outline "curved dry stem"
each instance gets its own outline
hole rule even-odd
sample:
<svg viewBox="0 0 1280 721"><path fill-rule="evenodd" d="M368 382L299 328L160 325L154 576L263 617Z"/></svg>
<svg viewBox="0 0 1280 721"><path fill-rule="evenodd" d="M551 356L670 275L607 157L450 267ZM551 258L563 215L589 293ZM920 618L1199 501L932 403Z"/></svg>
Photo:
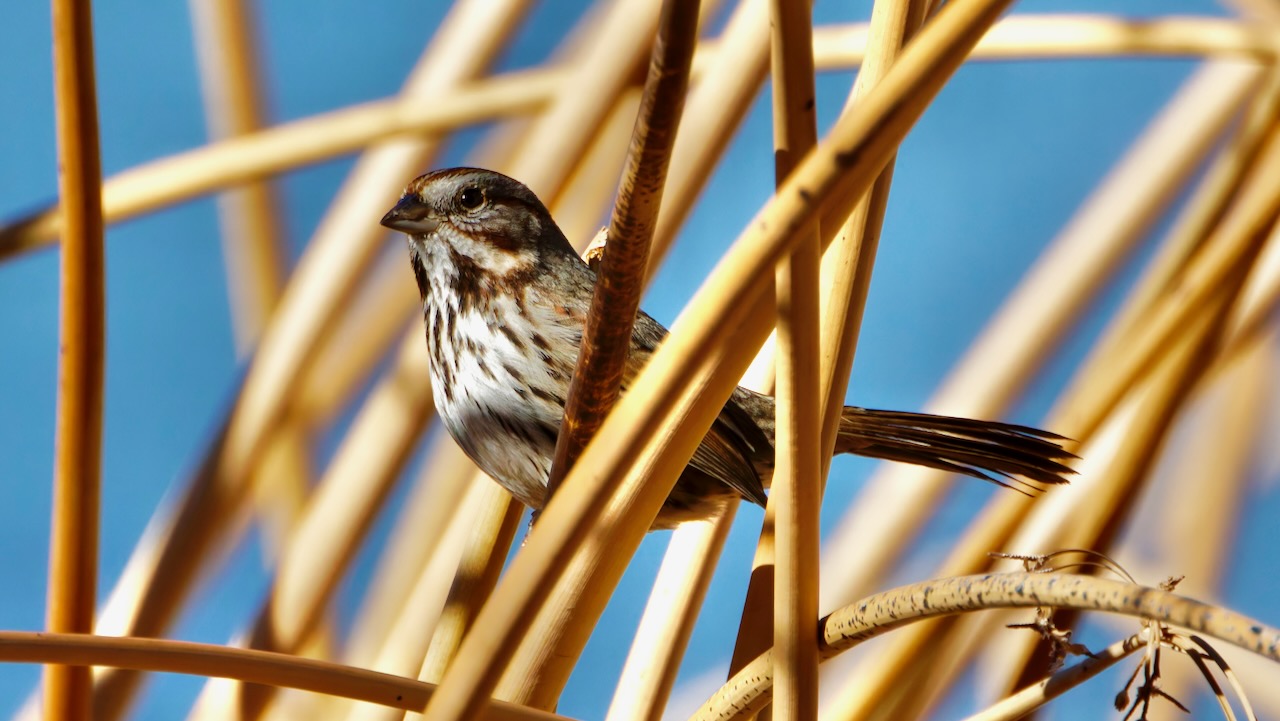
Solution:
<svg viewBox="0 0 1280 721"><path fill-rule="evenodd" d="M1280 630L1226 609L1158 589L1092 577L1054 574L1007 573L957 577L919 583L880 593L836 611L819 622L824 658L829 658L884 633L921 620L981 610L1046 607L1115 613L1163 623L1207 635L1280 662ZM744 719L767 703L772 689L772 651L756 658L714 694L693 718L698 721Z"/></svg>
<svg viewBox="0 0 1280 721"><path fill-rule="evenodd" d="M362 669L277 653L161 639L11 631L0 631L0 661L23 663L53 663L80 666L99 666L236 679L242 682L297 689L363 701L406 710L421 710L435 690L431 684ZM486 710L487 717L512 721L570 721L561 716L493 700Z"/></svg>

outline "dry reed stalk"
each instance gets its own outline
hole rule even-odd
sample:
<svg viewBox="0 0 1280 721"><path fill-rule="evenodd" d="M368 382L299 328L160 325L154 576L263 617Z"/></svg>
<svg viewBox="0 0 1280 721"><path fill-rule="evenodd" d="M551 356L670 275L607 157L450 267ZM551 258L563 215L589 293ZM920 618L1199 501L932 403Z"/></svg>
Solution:
<svg viewBox="0 0 1280 721"><path fill-rule="evenodd" d="M567 394L565 411L548 480L547 495L549 501L617 399L630 353L632 328L640 300L656 216L662 200L668 163L681 117L697 35L699 2L668 2L662 4L645 87L608 229L608 249L597 269L596 282L575 370Z"/></svg>
<svg viewBox="0 0 1280 721"><path fill-rule="evenodd" d="M768 60L768 37L767 10L764 0L740 0L716 43L718 48L703 74L696 76L687 101L681 131L673 148L664 202L659 212L651 253L655 260L664 257L737 128L743 120L764 79ZM650 278L658 267L657 262L650 262L649 273Z"/></svg>
<svg viewBox="0 0 1280 721"><path fill-rule="evenodd" d="M1280 86L1273 83L1252 108L1245 126L1218 157L1175 226L1155 264L1108 329L1104 338L1078 374L1078 386L1088 385L1091 379L1113 373L1117 364L1132 353L1133 338L1139 337L1155 319L1160 303L1167 302L1176 284L1185 283L1189 266L1221 232L1224 218L1240 200L1252 173L1266 171L1259 166L1262 154L1275 135L1274 123L1280 108ZM1235 242L1259 231L1238 227L1232 230ZM1265 223L1266 208L1260 208L1262 214L1252 222ZM1230 238L1217 243L1231 243ZM1237 252L1249 252L1247 248Z"/></svg>
<svg viewBox="0 0 1280 721"><path fill-rule="evenodd" d="M105 334L105 280L100 162L91 9L89 2L52 1L56 133L58 150L60 206L65 219L59 273L59 349L53 490L45 628L56 633L92 631L97 584ZM48 664L43 677L43 717L52 721L71 721L90 718L92 681L89 668Z"/></svg>
<svg viewBox="0 0 1280 721"><path fill-rule="evenodd" d="M825 483L856 344L892 175L893 161L891 157L869 192L859 200L847 218L823 220L829 224L840 223L840 229L822 258L823 322L825 329L821 353L821 398L825 398L820 454L821 468L820 479ZM868 55L846 103L845 113L882 78L908 36L916 28L905 25L912 12L910 2L877 2L873 8L871 25L873 39L868 48ZM774 539L766 537L772 527L767 518L753 563L753 574L745 602L738 640L730 665L731 673L765 649L762 634L751 629L772 627L774 621L763 579L769 578L761 569L774 563Z"/></svg>
<svg viewBox="0 0 1280 721"><path fill-rule="evenodd" d="M737 504L730 504L720 514L704 523L684 524L674 531L616 689L607 717L608 721L626 721L630 719L656 720L662 717L694 624L722 551L724 541L736 516ZM744 376L741 386L764 393L772 393L775 373L774 346L771 338L762 347Z"/></svg>
<svg viewBox="0 0 1280 721"><path fill-rule="evenodd" d="M1045 251L925 407L930 412L978 417L996 417L1028 381L1057 341L1085 310L1100 279L1113 275L1146 230L1172 200L1186 178L1212 148L1260 78L1249 68L1216 64L1198 73L1169 103ZM946 474L889 463L874 475L828 541L829 558L841 558L857 549L860 564L827 564L822 577L828 580L823 603L827 608L869 592L931 512L922 499L939 497ZM982 519L972 525L975 541L962 543L953 558L963 558L967 569L997 546L1028 506L1024 498L1002 493ZM946 576L965 572L948 562Z"/></svg>
<svg viewBox="0 0 1280 721"><path fill-rule="evenodd" d="M1271 22L1261 23L1229 18L1199 17L1173 17L1137 19L1114 15L1090 14L1028 14L1006 17L996 24L975 49L973 60L1022 61L1039 58L1072 58L1142 56L1169 57L1202 57L1248 60L1263 64L1273 64L1280 50ZM825 25L815 29L815 54L819 70L854 66L860 62L870 29L866 24Z"/></svg>
<svg viewBox="0 0 1280 721"><path fill-rule="evenodd" d="M775 300L777 311L777 409L773 489L767 502L765 525L774 525L776 556L773 591L772 637L777 685L773 714L784 721L806 721L817 717L818 649L812 626L818 615L818 565L822 464L819 457L822 425L818 359L820 322L819 305L820 238L815 218L796 243L793 252L778 262L775 274ZM780 186L817 142L810 8L807 4L776 0L771 3L771 75L773 83L774 154L776 182Z"/></svg>
<svg viewBox="0 0 1280 721"><path fill-rule="evenodd" d="M1125 354L1104 371L1088 366L1065 395L1066 401L1053 414L1062 419L1062 426L1075 436L1086 436L1121 394L1168 344L1175 333L1221 287L1246 268L1256 254L1262 235L1274 221L1280 202L1280 135L1273 131L1264 142L1227 214L1207 240L1202 252L1181 280L1179 292L1157 307L1131 340Z"/></svg>
<svg viewBox="0 0 1280 721"><path fill-rule="evenodd" d="M416 574L416 581L393 623L396 632L387 638L369 668L403 677L417 677L432 638L432 634L441 616L452 584L459 573L459 564L475 518L494 492L492 488L476 484L469 488L463 501L447 525L447 529L420 573ZM396 721L404 716L403 711L365 704L354 704L344 714L328 713L331 718L343 717L351 721Z"/></svg>
<svg viewBox="0 0 1280 721"><path fill-rule="evenodd" d="M582 494L562 494L545 508L546 522L533 529L527 548L516 560L469 635L428 710L448 719L476 712L497 680L491 659L508 657L565 562L595 528L617 540L609 549L612 561L634 549L700 439L741 375L745 363L737 358L710 361L689 373L688 359L719 356L717 347L734 328L730 345L763 341L764 304L754 300L767 279L761 274L796 243L806 214L824 210L830 200L864 191L919 113L1002 9L1000 2L961 2L953 3L909 49L867 103L837 124L831 135L801 165L696 296L687 314L641 375L638 382L602 427L598 442L590 444L579 464L594 473L581 481ZM616 484L610 494L605 483Z"/></svg>
<svg viewBox="0 0 1280 721"><path fill-rule="evenodd" d="M875 637L919 621L981 610L1048 606L1116 614L1163 623L1215 638L1275 661L1280 661L1280 629L1222 608L1159 589L1094 577L1057 573L1000 573L937 579L885 591L839 609L819 622L823 658L830 658ZM771 653L767 652L753 660L711 696L691 719L701 721L747 718L767 704L772 686Z"/></svg>
<svg viewBox="0 0 1280 721"><path fill-rule="evenodd" d="M407 272L403 248L393 242L389 244L357 291L358 295L345 308L337 327L323 344L292 401L293 411L311 427L320 427L339 415L375 371L379 363L385 360L409 330L417 330L420 322L418 310L420 301L414 282Z"/></svg>
<svg viewBox="0 0 1280 721"><path fill-rule="evenodd" d="M81 666L109 666L129 669L238 679L243 682L299 689L406 709L421 707L434 691L430 684L367 670L277 653L161 639L8 631L0 631L0 659L12 662L67 664ZM488 711L488 718L510 721L570 721L559 715L493 701Z"/></svg>
<svg viewBox="0 0 1280 721"><path fill-rule="evenodd" d="M822 434L823 477L826 481L858 340L872 270L875 261L896 159L891 158L867 195L856 204L823 257L822 274L823 331L821 355L821 397L825 399ZM846 101L846 111L883 77L909 37L917 31L925 10L921 1L881 1L874 4L870 24L871 36L852 91Z"/></svg>
<svg viewBox="0 0 1280 721"><path fill-rule="evenodd" d="M534 191L545 204L550 205L557 201L565 181L590 138L604 121L610 108L647 57L648 39L652 37L657 24L659 5L645 0L619 0L611 4L583 50L575 55L574 63L561 83L574 89L572 93L559 93L533 123L510 161L504 165L508 174L519 179Z"/></svg>
<svg viewBox="0 0 1280 721"><path fill-rule="evenodd" d="M1225 344L1227 348L1225 355L1229 356L1233 350L1266 333L1269 329L1266 325L1267 319L1280 303L1280 242L1274 229L1252 267L1238 302L1233 308L1227 323Z"/></svg>
<svg viewBox="0 0 1280 721"><path fill-rule="evenodd" d="M558 203L549 207L558 226L577 248L585 247L583 242L594 237L609 214L626 159L629 140L640 108L642 88L628 85L619 96L578 163L567 178Z"/></svg>
<svg viewBox="0 0 1280 721"><path fill-rule="evenodd" d="M467 631L471 628L482 606L496 586L505 559L518 532L524 509L488 479L475 479L485 482L485 500L465 549L440 622L436 628L418 673L418 679L435 683L440 680L455 656Z"/></svg>
<svg viewBox="0 0 1280 721"><path fill-rule="evenodd" d="M432 412L426 350L415 333L402 344L395 367L370 395L308 501L306 511L294 530L277 567L270 595L254 622L249 641L251 647L295 653L315 631L330 597L366 534ZM270 689L243 689L242 714L255 719L265 707Z"/></svg>

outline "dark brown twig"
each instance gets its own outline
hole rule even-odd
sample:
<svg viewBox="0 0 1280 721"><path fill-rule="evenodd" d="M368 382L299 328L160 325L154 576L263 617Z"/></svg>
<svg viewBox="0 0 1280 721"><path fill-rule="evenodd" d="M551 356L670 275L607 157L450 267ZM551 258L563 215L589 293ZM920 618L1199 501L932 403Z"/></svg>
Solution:
<svg viewBox="0 0 1280 721"><path fill-rule="evenodd" d="M699 2L668 2L664 4L641 105L607 234L609 245L599 266L596 287L573 380L568 391L565 414L548 483L548 499L554 493L618 397L629 350L633 323L638 308L653 234L672 149L684 104L691 62L697 38Z"/></svg>

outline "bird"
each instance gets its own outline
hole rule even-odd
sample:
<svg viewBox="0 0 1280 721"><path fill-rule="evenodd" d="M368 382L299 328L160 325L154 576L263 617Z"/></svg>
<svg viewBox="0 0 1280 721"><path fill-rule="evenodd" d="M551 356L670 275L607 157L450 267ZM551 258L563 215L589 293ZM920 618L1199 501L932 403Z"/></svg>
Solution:
<svg viewBox="0 0 1280 721"><path fill-rule="evenodd" d="M484 471L522 503L538 512L547 500L547 481L593 293L595 273L573 248L543 203L521 182L489 169L461 167L432 171L413 179L380 224L406 235L410 263L421 298L433 396L438 416L456 443ZM1066 482L1073 457L1059 435L1032 427L993 421L844 406L834 451L908 463L968 475L1025 491ZM677 481L651 529L663 529L712 515L725 504L740 499L764 506L774 467L775 401L772 396L736 387ZM641 310L636 314L622 386L623 394L669 331Z"/></svg>

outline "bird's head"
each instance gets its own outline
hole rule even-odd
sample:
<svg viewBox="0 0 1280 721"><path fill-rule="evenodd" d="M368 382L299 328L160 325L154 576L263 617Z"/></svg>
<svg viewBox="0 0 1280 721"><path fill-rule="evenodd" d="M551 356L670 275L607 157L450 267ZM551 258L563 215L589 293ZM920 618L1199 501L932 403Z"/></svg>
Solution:
<svg viewBox="0 0 1280 721"><path fill-rule="evenodd" d="M500 275L531 268L550 253L574 252L545 207L531 190L514 179L493 171L473 168L451 168L422 175L409 184L399 201L381 220L381 225L403 232L409 237L411 252L425 262L469 263L479 270Z"/></svg>

